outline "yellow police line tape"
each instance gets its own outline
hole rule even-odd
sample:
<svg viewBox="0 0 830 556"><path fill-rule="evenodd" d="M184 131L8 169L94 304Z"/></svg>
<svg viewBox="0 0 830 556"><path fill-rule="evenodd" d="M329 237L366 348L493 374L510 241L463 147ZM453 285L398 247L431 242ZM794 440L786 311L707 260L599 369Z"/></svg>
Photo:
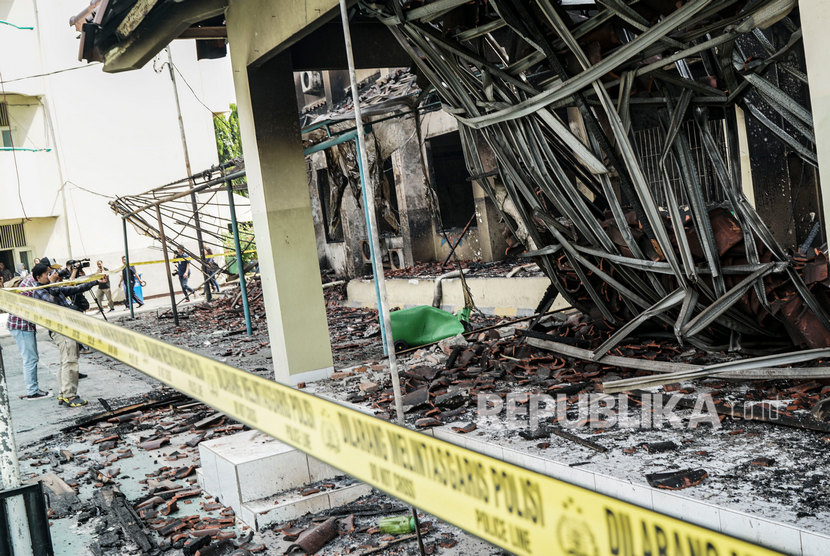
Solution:
<svg viewBox="0 0 830 556"><path fill-rule="evenodd" d="M135 266L155 264L163 263L166 261L162 260L135 262L131 261L130 265ZM205 258L212 258L222 256L235 256L235 252L225 252L216 254L206 255ZM174 258L169 260L169 262L177 262L185 260L199 260L199 257L182 257L178 258ZM257 249L250 249L242 251L243 254L257 252ZM125 268L122 265L121 269Z"/></svg>
<svg viewBox="0 0 830 556"><path fill-rule="evenodd" d="M274 437L354 477L508 551L522 555L681 555L734 556L771 555L780 553L558 480L449 443L260 377L144 335L59 306L0 290L0 309L70 337L132 367L248 425Z"/></svg>
<svg viewBox="0 0 830 556"><path fill-rule="evenodd" d="M105 276L120 274L127 265L123 265L117 269L89 275L85 275L79 279L61 281L39 286L23 288L18 287L10 288L6 288L6 291L16 292L29 291L57 286L70 286L81 285L92 281L96 281ZM131 262L130 266L146 265L164 263L164 260L155 261ZM209 255L204 258L211 258L226 255L235 255L235 251ZM178 262L184 260L198 260L197 258L189 257L170 259L170 262ZM241 253L246 253L257 252L256 248L243 251Z"/></svg>

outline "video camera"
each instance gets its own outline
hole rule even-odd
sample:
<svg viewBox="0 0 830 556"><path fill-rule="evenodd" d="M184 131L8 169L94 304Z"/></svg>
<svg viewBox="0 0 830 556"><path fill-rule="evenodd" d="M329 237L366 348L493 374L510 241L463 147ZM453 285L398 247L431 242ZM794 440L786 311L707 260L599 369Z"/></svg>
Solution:
<svg viewBox="0 0 830 556"><path fill-rule="evenodd" d="M84 258L77 260L68 260L65 267L57 270L58 275L61 280L69 279L71 275L72 269L79 269L86 268L90 266L90 258Z"/></svg>

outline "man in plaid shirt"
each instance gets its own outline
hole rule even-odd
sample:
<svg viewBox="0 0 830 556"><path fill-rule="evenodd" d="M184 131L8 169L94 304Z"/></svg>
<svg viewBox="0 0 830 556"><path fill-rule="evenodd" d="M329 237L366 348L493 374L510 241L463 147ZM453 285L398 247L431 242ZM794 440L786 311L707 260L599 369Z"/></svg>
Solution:
<svg viewBox="0 0 830 556"><path fill-rule="evenodd" d="M51 393L39 389L37 370L39 359L36 338L36 329L34 324L15 315L9 314L7 326L19 350L23 363L23 373L27 391L26 400L33 400L49 398ZM31 274L22 280L18 287L23 288L35 287L39 285ZM34 291L29 290L20 293L25 296L33 297Z"/></svg>
<svg viewBox="0 0 830 556"><path fill-rule="evenodd" d="M72 407L80 407L88 403L77 395L78 380L79 376L78 369L78 343L74 340L60 334L55 334L54 339L60 350L60 368L57 374L58 394L58 400L61 405ZM47 288L33 290L33 297L37 299L75 310L69 298L77 294L88 291L105 279L101 278L98 282L90 282L76 286L61 286L57 285ZM40 262L32 270L32 276L39 285L48 285L54 283L58 278L57 272Z"/></svg>

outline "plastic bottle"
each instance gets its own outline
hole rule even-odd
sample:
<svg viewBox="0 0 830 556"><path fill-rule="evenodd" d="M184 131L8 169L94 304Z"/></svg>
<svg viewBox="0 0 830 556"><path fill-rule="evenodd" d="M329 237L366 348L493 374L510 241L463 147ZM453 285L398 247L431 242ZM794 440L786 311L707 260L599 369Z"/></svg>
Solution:
<svg viewBox="0 0 830 556"><path fill-rule="evenodd" d="M415 529L414 517L400 516L398 517L385 517L380 519L378 525L382 533L397 535L413 532Z"/></svg>

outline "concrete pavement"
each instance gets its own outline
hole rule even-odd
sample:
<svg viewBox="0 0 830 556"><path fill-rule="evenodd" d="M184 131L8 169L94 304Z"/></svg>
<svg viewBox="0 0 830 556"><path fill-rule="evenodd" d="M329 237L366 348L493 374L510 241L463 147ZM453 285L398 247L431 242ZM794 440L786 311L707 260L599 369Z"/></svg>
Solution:
<svg viewBox="0 0 830 556"><path fill-rule="evenodd" d="M79 381L78 395L89 401L89 405L79 408L69 408L58 405L56 397L56 374L60 360L58 346L48 337L48 330L39 326L37 336L40 362L38 369L39 388L52 392L51 398L30 401L21 398L26 392L22 369L22 362L15 343L5 326L9 314L3 313L0 317L0 346L5 367L15 438L19 448L32 444L41 439L57 433L63 428L85 415L99 413L105 409L97 398L108 400L138 396L158 387L160 383L136 371L97 352L80 356L80 372L89 376ZM159 312L169 308L169 298L149 299L142 308L136 310L137 314ZM105 310L108 320L116 322L129 317L129 311L121 305L110 313ZM91 312L87 315L102 319L100 312ZM200 295L196 302L202 301Z"/></svg>

